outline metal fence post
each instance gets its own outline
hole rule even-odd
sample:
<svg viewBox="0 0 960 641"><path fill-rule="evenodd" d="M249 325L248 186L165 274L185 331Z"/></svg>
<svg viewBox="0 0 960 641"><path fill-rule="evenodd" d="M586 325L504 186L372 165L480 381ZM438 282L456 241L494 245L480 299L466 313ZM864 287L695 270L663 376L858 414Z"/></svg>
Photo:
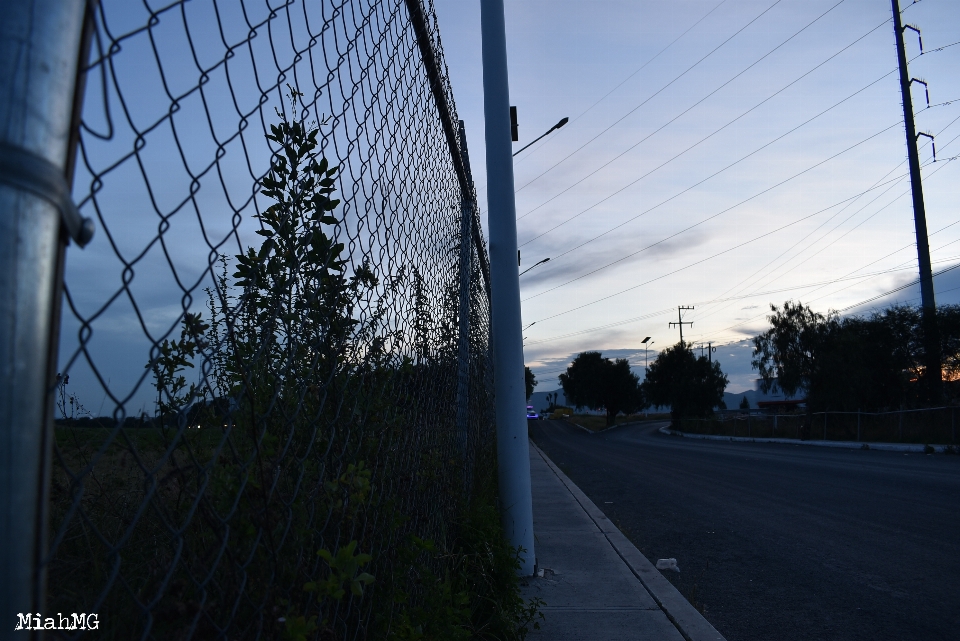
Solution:
<svg viewBox="0 0 960 641"><path fill-rule="evenodd" d="M510 545L522 548L520 575L532 576L535 571L535 559L528 434L525 407L526 403L517 249L515 189L510 124L510 107L504 8L503 0L481 0L481 24L488 208L493 329L495 390L499 487L504 526Z"/></svg>
<svg viewBox="0 0 960 641"><path fill-rule="evenodd" d="M457 418L458 440L465 464L464 474L465 490L469 489L468 425L469 421L470 333L470 287L473 249L471 230L474 212L473 205L473 192L461 193L461 210L459 274L458 339ZM459 121L459 137L461 160L470 179L469 160L464 123Z"/></svg>
<svg viewBox="0 0 960 641"><path fill-rule="evenodd" d="M55 317L61 220L69 225L80 218L68 203L70 190L63 176L71 138L71 119L86 4L85 0L33 0L0 4L0 142L0 622L0 639L13 639L17 613L44 612L42 558L46 553L46 493L53 398L48 366L58 321Z"/></svg>
<svg viewBox="0 0 960 641"><path fill-rule="evenodd" d="M859 442L861 438L861 411L858 407L858 411L857 416L858 417L857 424L857 441Z"/></svg>

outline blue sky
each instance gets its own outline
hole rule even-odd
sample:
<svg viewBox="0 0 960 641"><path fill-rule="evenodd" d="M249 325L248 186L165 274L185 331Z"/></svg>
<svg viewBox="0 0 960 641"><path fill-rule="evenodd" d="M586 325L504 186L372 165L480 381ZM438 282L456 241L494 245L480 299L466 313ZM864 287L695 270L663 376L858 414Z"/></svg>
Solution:
<svg viewBox="0 0 960 641"><path fill-rule="evenodd" d="M858 307L850 307L916 279L916 255L891 8L887 0L688 0L657 2L505 1L511 102L518 107L521 147L567 115L571 123L518 157L515 165L519 240L524 269L545 257L552 259L521 278L526 359L547 391L574 354L589 349L627 358L643 372L642 338L653 336L654 349L677 342L676 306L695 306L684 315L686 340L714 343L733 392L752 387L749 338L764 330L769 304L798 299L823 312L832 309L855 313L893 302L917 303L918 289L908 288ZM903 3L903 20L922 29L924 56L912 31L906 36L911 75L929 83L931 108L919 84L912 90L918 129L935 135L939 162L924 166L924 186L934 271L960 261L960 244L958 163L944 160L960 153L960 100L960 78L960 46L946 46L960 41L960 4L942 0ZM481 201L484 210L482 79L478 2L435 0L446 58L460 116L466 124ZM935 279L939 304L960 302L954 271ZM921 138L923 162L932 161L931 147Z"/></svg>
<svg viewBox="0 0 960 641"><path fill-rule="evenodd" d="M769 304L797 298L820 311L862 312L892 302L916 303L916 287L882 295L916 278L916 256L890 4L887 0L783 0L565 1L505 0L511 96L519 111L520 147L566 116L570 123L516 158L518 230L524 269L544 258L552 259L521 277L526 358L547 392L576 353L592 349L623 358L642 369L644 336L654 340L648 357L679 339L671 327L678 304L696 308L685 313L685 337L696 344L712 340L733 392L753 387L748 339L764 329ZM85 215L98 216L98 233L88 248L68 251L66 279L69 293L61 340L61 369L70 364L71 388L94 415L114 411L104 385L133 413L154 410L147 363L151 342L176 329L182 309L203 310L206 256L237 253L260 238L254 235L254 180L267 169L270 154L262 135L280 103L277 90L261 105L261 88L298 79L304 88L328 82L320 55L299 61L294 77L279 78L278 64L294 57L290 43L309 44L301 11L317 26L328 20L350 39L364 29L348 11L330 12L328 2L309 2L280 16L247 43L250 26L271 16L266 2L190 2L164 10L149 30L140 29L150 18L142 3L103 0L110 32L123 37L106 92L98 74L87 81L83 156L73 190ZM935 136L939 162L933 164L930 143L922 139L928 224L935 271L960 263L959 163L949 159L960 154L960 2L923 0L904 9L904 19L923 30L924 56L913 33L907 35L911 75L928 82L931 108L920 86L914 88L918 128ZM485 220L484 134L479 1L435 0L442 43L459 115L464 121ZM335 82L324 90L317 110L340 117L327 140L343 154L357 153L344 132L359 131L358 117ZM960 269L935 279L939 303L960 302ZM77 352L78 316L88 319L92 330L86 353ZM344 190L371 178L362 172L342 183ZM232 47L228 63L209 70ZM331 36L317 46L334 48Z"/></svg>

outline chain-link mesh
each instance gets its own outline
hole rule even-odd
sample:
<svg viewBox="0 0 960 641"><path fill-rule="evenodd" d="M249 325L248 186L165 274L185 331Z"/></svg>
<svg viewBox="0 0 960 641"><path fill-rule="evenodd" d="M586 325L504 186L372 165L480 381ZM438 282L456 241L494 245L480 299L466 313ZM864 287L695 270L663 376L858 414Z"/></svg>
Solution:
<svg viewBox="0 0 960 641"><path fill-rule="evenodd" d="M432 6L404 0L252 0L157 3L104 0L97 6L73 194L82 212L99 222L94 243L68 254L50 510L48 610L99 614L98 639L372 638L397 628L421 596L423 565L443 572L443 550L476 484L492 473L494 441L484 248L474 243L479 227L467 160L450 132L457 119Z"/></svg>

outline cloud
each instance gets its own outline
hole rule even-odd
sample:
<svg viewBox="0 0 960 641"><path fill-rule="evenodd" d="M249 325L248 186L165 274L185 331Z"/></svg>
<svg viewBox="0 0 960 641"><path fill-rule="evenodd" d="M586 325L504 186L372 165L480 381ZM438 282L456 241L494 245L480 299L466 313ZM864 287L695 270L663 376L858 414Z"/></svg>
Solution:
<svg viewBox="0 0 960 641"><path fill-rule="evenodd" d="M708 242L709 235L699 230L693 230L680 237L660 242L650 238L635 238L614 235L565 255L555 258L520 278L522 286L526 292L534 288L541 290L590 274L581 280L597 278L606 279L614 275L617 271L644 261L655 262L660 266L671 258L688 256L693 249ZM551 256L576 246L585 239L577 238L574 242L558 243L553 247L554 251L549 247L538 255Z"/></svg>

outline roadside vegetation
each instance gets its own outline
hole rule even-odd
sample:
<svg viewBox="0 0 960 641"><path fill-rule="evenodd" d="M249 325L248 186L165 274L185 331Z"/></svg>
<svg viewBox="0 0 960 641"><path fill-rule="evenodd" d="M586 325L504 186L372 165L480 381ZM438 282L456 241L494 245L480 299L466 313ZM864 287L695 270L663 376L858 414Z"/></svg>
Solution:
<svg viewBox="0 0 960 641"><path fill-rule="evenodd" d="M50 499L53 551L47 567L52 612L100 612L102 639L259 638L293 641L371 638L401 641L522 639L535 620L540 602L520 598L518 551L508 545L499 518L495 452L487 398L472 399L470 434L460 441L454 415L435 411L440 400L456 398L455 340L418 352L416 359L389 351L385 306L405 282L414 293L416 345L427 344L431 311L415 268L371 295L379 279L365 263L348 272L347 253L336 232L335 168L320 155L316 128L284 120L268 137L279 148L261 193L274 203L260 215L262 243L235 257L232 276L225 260L204 314L184 313L180 335L163 341L147 365L157 392L156 416L95 418L77 410L62 381L59 398L64 421L58 422Z"/></svg>
<svg viewBox="0 0 960 641"><path fill-rule="evenodd" d="M560 374L559 378L567 401L575 406L605 411L607 426L612 426L620 413L629 414L637 411L644 406L643 396L640 389L638 377L632 373L627 359L617 359L613 361L603 357L600 352L583 352L576 357L565 373Z"/></svg>
<svg viewBox="0 0 960 641"><path fill-rule="evenodd" d="M782 393L797 400L801 408L780 407L777 413L751 411L745 397L738 412L713 413L705 406L708 399L718 406L715 395L684 391L697 377L686 375L684 384L672 385L683 405L674 414L674 427L686 432L712 435L885 442L957 444L957 407L960 402L960 306L941 306L937 311L943 384L938 386L934 378L926 376L922 312L918 307L894 306L863 316L842 317L837 313L820 314L802 303L788 301L781 306L771 305L770 329L753 338L753 366L760 376L760 389L765 393ZM645 400L665 400L650 394L653 375L644 384ZM690 398L699 403L695 411L689 411Z"/></svg>
<svg viewBox="0 0 960 641"><path fill-rule="evenodd" d="M802 304L788 301L781 308L771 304L770 329L754 338L754 367L760 375L763 392L782 391L788 395L803 394L809 411L883 411L955 403L960 399L960 306L940 306L937 311L944 385L931 398L924 388L924 362L922 313L918 307L893 306L866 316L841 317L835 311L823 315Z"/></svg>
<svg viewBox="0 0 960 641"><path fill-rule="evenodd" d="M695 356L689 344L679 343L662 351L650 366L641 389L645 405L664 406L671 406L671 417L675 423L682 418L702 418L710 416L715 408L723 405L723 393L728 381L718 362Z"/></svg>

